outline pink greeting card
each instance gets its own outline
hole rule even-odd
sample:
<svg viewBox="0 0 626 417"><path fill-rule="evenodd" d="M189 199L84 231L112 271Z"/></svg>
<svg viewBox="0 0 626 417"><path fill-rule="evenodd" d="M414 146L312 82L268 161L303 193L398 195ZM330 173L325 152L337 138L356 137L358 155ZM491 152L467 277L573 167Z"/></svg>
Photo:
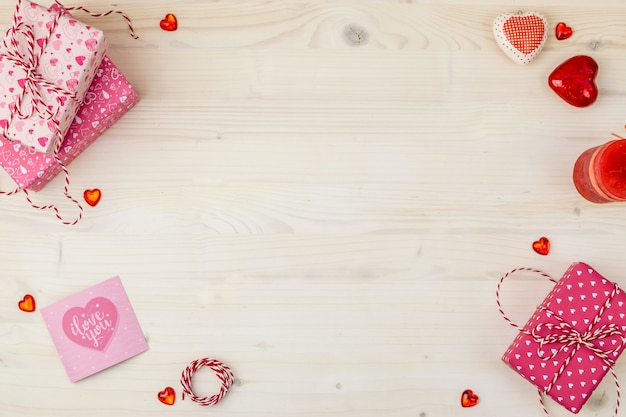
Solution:
<svg viewBox="0 0 626 417"><path fill-rule="evenodd" d="M148 350L148 346L142 331L120 279L116 276L42 309L42 314L65 369L71 382L75 382Z"/></svg>

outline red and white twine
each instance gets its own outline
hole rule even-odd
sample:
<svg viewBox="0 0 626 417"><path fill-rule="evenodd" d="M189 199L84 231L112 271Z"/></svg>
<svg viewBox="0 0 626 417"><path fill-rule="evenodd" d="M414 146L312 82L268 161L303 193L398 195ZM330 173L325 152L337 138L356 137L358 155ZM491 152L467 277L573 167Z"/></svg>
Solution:
<svg viewBox="0 0 626 417"><path fill-rule="evenodd" d="M559 282L546 273L536 269L522 267L514 269L501 277L496 290L496 302L500 313L507 323L519 331L532 337L538 344L537 356L542 360L551 360L564 350L570 350L569 354L556 373L551 381L543 390L538 389L540 403L545 414L550 416L543 399L544 394L550 392L577 352L583 345L596 354L608 367L614 379L616 387L616 404L613 416L617 417L620 405L620 384L613 367L615 362L610 356L615 353L621 351L624 343L623 335L618 325L612 323L603 325L596 329L593 328L599 323L605 311L610 305L612 300L617 293L618 289L617 285L613 284L613 288L605 302L599 310L584 332L579 332L557 314L545 306L540 306L539 309L544 310L547 316L555 319L559 324L548 324L540 323L530 330L519 326L506 316L502 308L500 300L500 292L502 284L506 278L518 271L529 271L540 275L555 283ZM616 335L620 337L620 341L615 348L608 350L597 348L593 341ZM546 358L543 346L550 343L559 344L560 348ZM544 326L552 332L544 336L539 333Z"/></svg>
<svg viewBox="0 0 626 417"><path fill-rule="evenodd" d="M94 13L82 6L65 7L59 0L55 0L55 3L60 6L66 10L71 11L75 10L78 11L82 11L96 18L108 16L112 14L116 14L122 17L126 22L129 28L130 35L135 39L138 39L133 27L131 19L123 12L119 10L109 10L105 12L99 13Z"/></svg>
<svg viewBox="0 0 626 417"><path fill-rule="evenodd" d="M180 381L183 389L183 399L185 394L194 402L204 406L211 406L217 404L224 396L234 381L234 374L228 366L217 360L212 358L202 358L194 361L183 370ZM206 366L214 371L217 377L221 382L221 386L219 392L209 397L200 397L193 392L192 385L192 378L196 371L204 366Z"/></svg>

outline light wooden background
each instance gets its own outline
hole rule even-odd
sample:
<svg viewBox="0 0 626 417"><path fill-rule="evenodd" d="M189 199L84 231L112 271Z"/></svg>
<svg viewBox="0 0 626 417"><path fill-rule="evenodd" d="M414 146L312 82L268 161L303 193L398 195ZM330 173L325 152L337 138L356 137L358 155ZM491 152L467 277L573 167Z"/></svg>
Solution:
<svg viewBox="0 0 626 417"><path fill-rule="evenodd" d="M140 93L143 100L71 165L73 194L95 187L102 189L102 201L94 208L86 206L84 220L74 228L61 225L51 214L32 210L20 196L0 198L0 416L76 416L369 417L542 416L535 389L499 360L515 333L497 313L494 292L500 275L517 266L539 267L558 278L573 261L586 261L607 277L626 287L626 204L592 205L578 196L571 182L572 165L581 152L623 133L626 120L626 4L621 0L554 0L549 5L500 0L411 1L323 0L221 1L83 0L94 12L116 6L131 15L141 40L131 40L121 20L81 18L105 30L111 44L109 55ZM69 383L40 314L21 313L15 305L26 292L34 295L40 308L119 273L149 342L150 351L78 383ZM544 51L527 67L515 64L498 49L490 30L497 14L520 9L542 10L550 22L550 35ZM208 355L229 364L238 378L222 403L208 410L180 397L179 375L188 362ZM565 104L547 86L547 75L564 60L576 54L592 55L599 64L599 100L582 110ZM523 323L551 287L535 277L521 276L507 285L503 300L511 317ZM615 393L611 380L604 381L580 416L611 416ZM212 394L218 382L207 368L193 378L198 394ZM552 241L552 251L545 258L532 252L531 243L544 234ZM59 201L60 178L34 197L40 202ZM177 389L178 401L171 408L158 402L157 393L168 385ZM462 409L458 399L467 387L481 396L477 407ZM570 40L556 41L552 28L562 20L575 30ZM179 18L179 31L163 32L158 23L169 11ZM8 23L15 3L5 0L0 7L0 21ZM570 414L549 401L554 416ZM626 365L620 360L616 372L626 379ZM2 172L3 190L12 185Z"/></svg>

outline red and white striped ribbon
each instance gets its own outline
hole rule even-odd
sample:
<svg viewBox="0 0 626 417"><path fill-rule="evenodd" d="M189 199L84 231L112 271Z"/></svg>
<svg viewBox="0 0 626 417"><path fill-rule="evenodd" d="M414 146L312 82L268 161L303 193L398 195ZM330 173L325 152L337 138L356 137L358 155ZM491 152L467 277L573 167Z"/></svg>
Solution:
<svg viewBox="0 0 626 417"><path fill-rule="evenodd" d="M96 18L100 17L104 17L108 16L112 14L116 14L122 17L126 22L128 26L130 34L134 39L139 39L135 32L131 19L123 12L119 10L109 10L105 12L99 13L94 13L82 6L78 6L68 7L64 6L59 0L55 0L55 3L66 10L71 11L75 10L78 11L82 11Z"/></svg>
<svg viewBox="0 0 626 417"><path fill-rule="evenodd" d="M204 406L211 406L217 404L224 396L234 381L234 374L228 366L217 360L212 358L202 358L194 361L187 367L183 370L180 381L183 389L183 399L186 394L192 401ZM193 392L192 385L192 379L195 372L203 366L207 366L214 371L217 377L221 382L221 386L219 392L209 397L202 397L198 396Z"/></svg>

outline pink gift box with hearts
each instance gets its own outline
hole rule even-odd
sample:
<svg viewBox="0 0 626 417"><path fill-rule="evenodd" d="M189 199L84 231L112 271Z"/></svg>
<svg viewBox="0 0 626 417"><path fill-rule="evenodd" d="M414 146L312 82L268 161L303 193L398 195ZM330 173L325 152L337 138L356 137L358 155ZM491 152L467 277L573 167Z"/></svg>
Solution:
<svg viewBox="0 0 626 417"><path fill-rule="evenodd" d="M139 96L128 81L109 58L105 57L97 71L96 76L85 97L84 104L79 111L66 135L58 154L58 158L67 166L81 153L139 101ZM57 163L53 156L38 152L33 149L5 139L0 138L0 164L20 187L34 191L39 191L61 171L61 165Z"/></svg>
<svg viewBox="0 0 626 417"><path fill-rule="evenodd" d="M0 135L41 152L53 154L68 131L93 80L107 50L107 44L102 31L82 23L60 10L47 9L27 0L18 0L16 10L8 29L0 42Z"/></svg>
<svg viewBox="0 0 626 417"><path fill-rule="evenodd" d="M548 395L573 413L578 413L606 374L611 371L614 363L626 346L624 338L626 334L626 294L615 284L605 278L587 264L579 262L571 265L519 333L501 359L518 373L537 387L540 392Z"/></svg>

